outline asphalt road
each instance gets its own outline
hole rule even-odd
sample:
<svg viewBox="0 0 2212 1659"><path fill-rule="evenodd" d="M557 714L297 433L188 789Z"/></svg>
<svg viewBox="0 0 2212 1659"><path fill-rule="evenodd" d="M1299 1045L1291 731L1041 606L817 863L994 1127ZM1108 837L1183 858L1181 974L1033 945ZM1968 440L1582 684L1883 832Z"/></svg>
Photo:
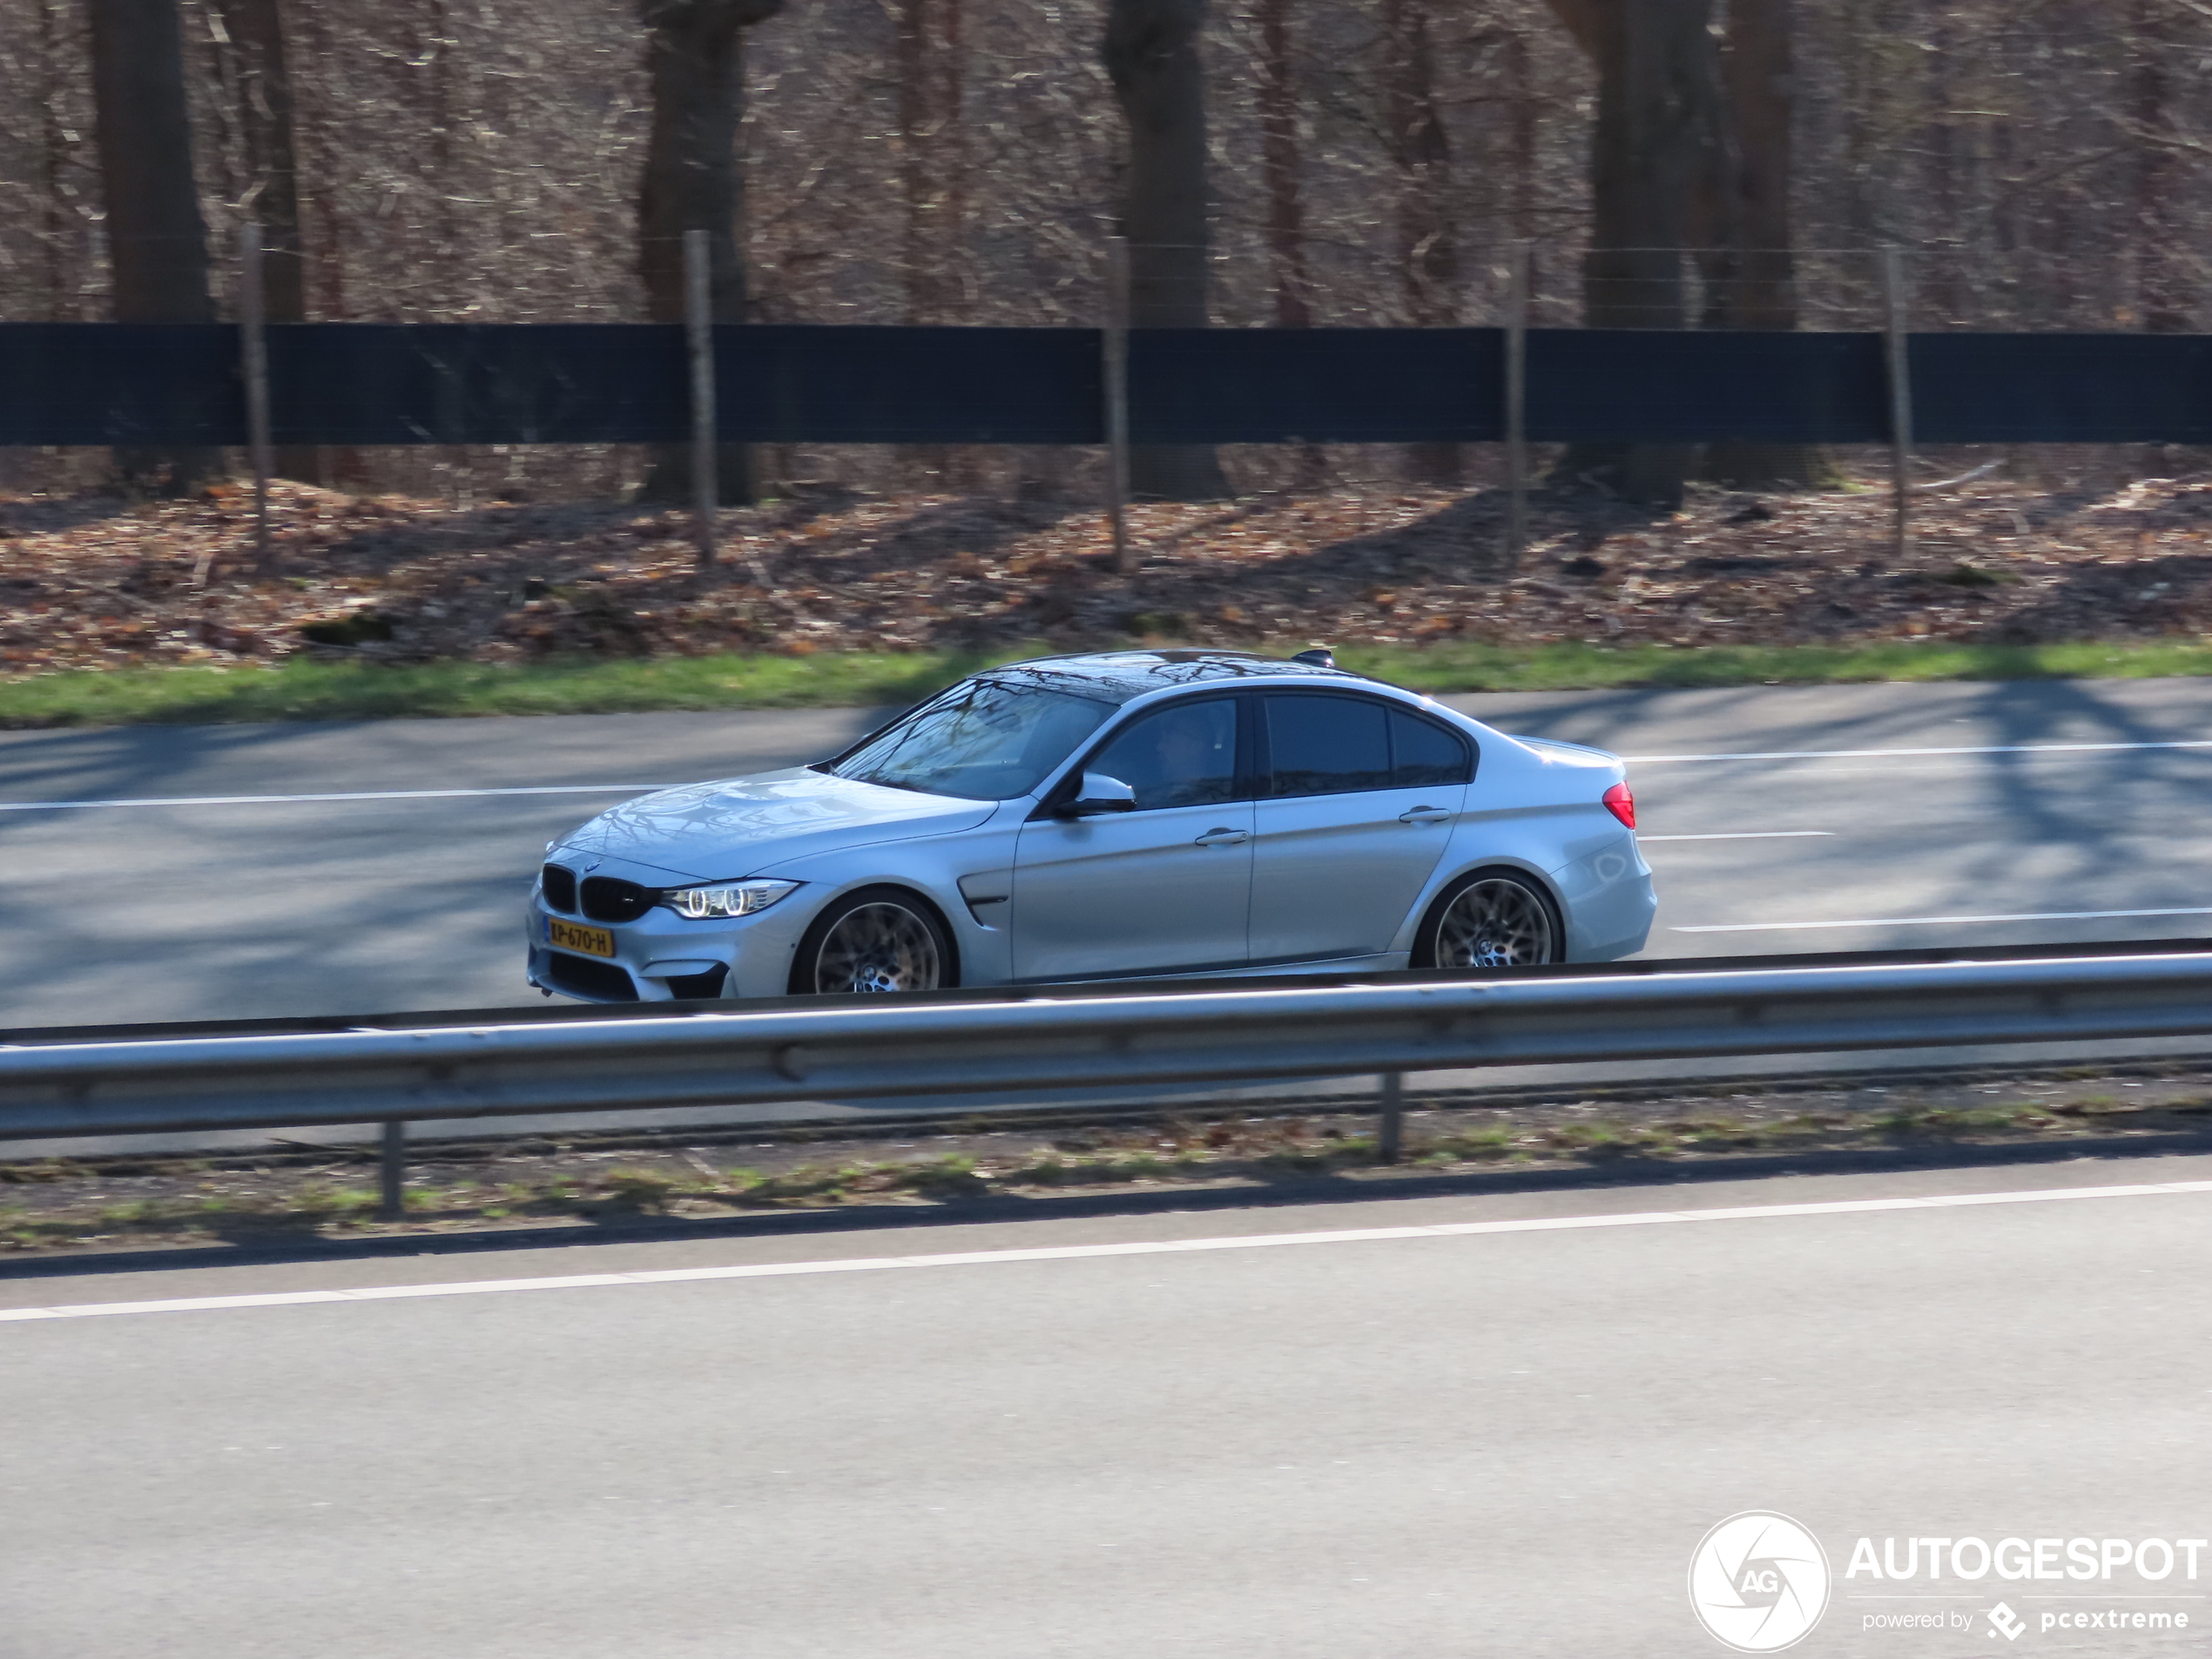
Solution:
<svg viewBox="0 0 2212 1659"><path fill-rule="evenodd" d="M1830 1606L1799 1655L2202 1653L2212 1558L2160 1580L1890 1582L1844 1573L1857 1540L2212 1537L2212 1315L2198 1266L2212 1251L2212 1158L1340 1204L747 1236L125 1273L92 1260L0 1284L0 1657L200 1659L728 1654L946 1659L1158 1654L1302 1659L1716 1655L1685 1593L1693 1548L1714 1523L1744 1509L1777 1510L1811 1529L1833 1574ZM2045 1630L2044 1616L2113 1609L2188 1614L2189 1632ZM259 1303L11 1320L18 1309L226 1297ZM2208 1190L1962 1204L1942 1199L2181 1181ZM1959 1635L1867 1631L1870 1617L1956 1612ZM1983 1622L2000 1595L2028 1632L2007 1644ZM376 1295L467 1282L472 1293Z"/></svg>
<svg viewBox="0 0 2212 1659"><path fill-rule="evenodd" d="M526 1004L520 924L523 894L546 840L643 786L785 765L829 752L868 723L858 711L752 712L0 733L0 1027ZM1507 729L1596 744L1629 755L1662 904L1649 955L1679 956L2212 934L2212 749L2159 745L2212 742L2206 681L1911 685L1460 698L1454 703Z"/></svg>
<svg viewBox="0 0 2212 1659"><path fill-rule="evenodd" d="M772 711L0 733L0 1028L536 1004L522 977L521 899L545 842L604 806L647 786L776 766L833 752L875 718L866 711ZM1597 692L1457 698L1453 702L1506 729L1595 744L1628 755L1662 905L1648 955L1667 957L2212 935L2212 738L2202 718L2212 685L2182 680ZM1534 1069L1431 1077L1430 1086L1545 1085L1895 1064L1898 1056L1851 1055ZM15 1157L259 1143L265 1136L217 1132L103 1143L16 1143ZM2174 1041L2067 1049L2067 1059L2195 1050L2203 1044ZM1914 1058L1945 1065L2047 1056L2020 1049L1953 1049ZM625 1121L689 1125L727 1119L719 1109L685 1109ZM805 1102L749 1117L816 1118L847 1109ZM1023 1102L1077 1105L1123 1096L1109 1089ZM475 1134L475 1126L422 1124L418 1135ZM509 1125L539 1130L589 1121L561 1117ZM936 1103L963 1110L1008 1103L981 1097Z"/></svg>

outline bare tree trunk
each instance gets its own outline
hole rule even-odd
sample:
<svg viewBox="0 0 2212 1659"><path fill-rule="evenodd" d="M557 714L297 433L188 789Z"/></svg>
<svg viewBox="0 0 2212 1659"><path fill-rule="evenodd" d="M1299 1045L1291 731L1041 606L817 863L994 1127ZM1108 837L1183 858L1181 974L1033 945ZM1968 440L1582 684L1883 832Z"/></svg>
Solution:
<svg viewBox="0 0 2212 1659"><path fill-rule="evenodd" d="M1205 105L1197 37L1204 19L1206 0L1110 0L1102 54L1129 130L1128 172L1121 230L1130 246L1130 320L1136 327L1197 327L1208 325L1209 226ZM1136 496L1177 500L1219 499L1229 492L1217 457L1210 447L1132 445L1131 488Z"/></svg>
<svg viewBox="0 0 2212 1659"><path fill-rule="evenodd" d="M944 325L959 320L964 288L958 268L963 250L968 185L961 119L965 79L962 0L900 0L895 19L896 96L903 214L901 272L907 323ZM898 454L905 467L944 487L963 488L975 481L976 469L955 446L942 444L901 445Z"/></svg>
<svg viewBox="0 0 2212 1659"><path fill-rule="evenodd" d="M650 320L678 323L685 318L683 234L696 228L708 233L711 276L711 314L717 321L741 322L745 317L745 284L741 246L742 178L736 145L742 104L742 30L776 14L782 0L640 0L639 15L648 30L647 65L653 109L638 207L640 266ZM655 501L688 501L691 471L687 445L656 446L642 496ZM724 444L718 458L719 496L725 504L745 504L754 498L750 445Z"/></svg>
<svg viewBox="0 0 2212 1659"><path fill-rule="evenodd" d="M64 179L68 159L68 144L58 105L63 72L57 0L38 0L37 17L39 90L40 140L39 181L42 205L41 251L47 316L51 320L75 320L78 315L77 297L69 292L68 254L71 216L66 203Z"/></svg>
<svg viewBox="0 0 2212 1659"><path fill-rule="evenodd" d="M1728 125L1722 185L1730 198L1718 220L1726 238L1708 272L1713 281L1710 318L1714 327L1789 332L1799 325L1791 205L1796 73L1794 44L1796 0L1730 0L1723 67ZM1710 446L1706 459L1707 475L1723 482L1809 487L1833 481L1832 469L1817 447L1733 441Z"/></svg>
<svg viewBox="0 0 2212 1659"><path fill-rule="evenodd" d="M1289 12L1291 0L1258 0L1258 13L1261 48L1258 100L1275 324L1282 327L1306 327L1312 324L1294 66Z"/></svg>
<svg viewBox="0 0 2212 1659"><path fill-rule="evenodd" d="M301 73L295 78L295 123L298 147L306 158L302 264L304 282L312 291L315 311L324 321L344 321L351 317L346 284L344 230L338 183L341 160L334 138L339 96L332 80L340 62L324 7L310 5L299 13ZM366 486L370 475L360 449L352 446L324 446L317 452L320 468L316 482L340 488Z"/></svg>
<svg viewBox="0 0 2212 1659"><path fill-rule="evenodd" d="M1952 326L1968 314L1962 190L1970 165L1966 138L1955 112L1961 46L1952 19L1939 12L1929 24L1932 51L1928 54L1928 129L1925 144L1932 170L1927 195L1934 233L1917 239L1924 252L1914 263L1915 311L1930 313L1925 320L1939 327Z"/></svg>
<svg viewBox="0 0 2212 1659"><path fill-rule="evenodd" d="M294 94L278 0L213 0L237 61L239 115L249 182L244 210L261 228L265 315L271 324L307 321L306 289L294 128ZM285 446L273 452L274 475L319 482L323 469L312 446Z"/></svg>
<svg viewBox="0 0 2212 1659"><path fill-rule="evenodd" d="M459 49L446 0L421 0L415 39L415 53L408 66L426 71L424 125L428 138L427 170L430 185L430 231L434 246L442 249L458 249L461 232L455 215L455 125L453 63Z"/></svg>
<svg viewBox="0 0 2212 1659"><path fill-rule="evenodd" d="M906 323L918 325L939 322L932 228L932 174L927 152L932 121L928 30L929 0L898 0L894 20L894 65L899 146L898 160L903 212L900 273L904 292ZM929 484L937 482L945 462L945 445L907 444L894 450L894 471L918 475Z"/></svg>
<svg viewBox="0 0 2212 1659"><path fill-rule="evenodd" d="M1599 70L1599 97L1591 158L1593 226L1584 273L1584 321L1592 327L1680 329L1686 323L1683 266L1696 193L1712 175L1721 130L1721 96L1715 45L1709 30L1710 0L1551 0L1551 4ZM1609 472L1622 496L1662 505L1679 502L1695 451L1692 445L1575 445L1560 465L1569 476Z"/></svg>
<svg viewBox="0 0 2212 1659"><path fill-rule="evenodd" d="M1510 173L1509 221L1514 240L1527 245L1536 238L1536 193L1538 186L1538 109L1531 51L1527 36L1515 27L1505 34L1502 49L1508 101Z"/></svg>
<svg viewBox="0 0 2212 1659"><path fill-rule="evenodd" d="M1414 327L1449 327L1458 321L1459 256L1451 188L1449 147L1435 92L1435 71L1427 0L1383 0L1381 16L1389 58L1385 73L1385 104L1389 143L1399 172L1397 212L1398 262L1407 319ZM1406 469L1411 481L1447 487L1460 482L1462 456L1459 445L1441 441L1406 445Z"/></svg>
<svg viewBox="0 0 2212 1659"><path fill-rule="evenodd" d="M2180 271L2182 246L2180 182L2174 148L2175 86L2175 64L2182 53L2174 0L2135 0L2131 41L2130 105L2138 136L2133 157L2137 258L2137 308L2146 332L2188 333L2192 321L2188 293Z"/></svg>
<svg viewBox="0 0 2212 1659"><path fill-rule="evenodd" d="M1258 100L1274 326L1287 328L1312 327L1312 282L1307 253L1295 64L1290 14L1291 0L1258 0L1259 49ZM1291 477L1297 489L1319 488L1325 475L1323 452L1317 443L1295 445Z"/></svg>
<svg viewBox="0 0 2212 1659"><path fill-rule="evenodd" d="M216 319L210 287L206 233L192 168L192 137L185 98L182 35L176 0L88 0L93 79L117 321L208 322ZM118 466L126 482L185 494L220 469L218 451L199 446L118 449Z"/></svg>

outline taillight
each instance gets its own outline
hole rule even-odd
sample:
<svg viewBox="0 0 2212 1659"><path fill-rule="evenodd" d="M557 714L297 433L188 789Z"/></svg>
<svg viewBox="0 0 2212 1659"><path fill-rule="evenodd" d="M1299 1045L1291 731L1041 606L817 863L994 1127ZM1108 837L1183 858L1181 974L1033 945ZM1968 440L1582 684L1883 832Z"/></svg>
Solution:
<svg viewBox="0 0 2212 1659"><path fill-rule="evenodd" d="M1602 794L1602 802L1622 825L1633 831L1636 826L1635 806L1632 792L1627 782L1623 781L1614 785Z"/></svg>

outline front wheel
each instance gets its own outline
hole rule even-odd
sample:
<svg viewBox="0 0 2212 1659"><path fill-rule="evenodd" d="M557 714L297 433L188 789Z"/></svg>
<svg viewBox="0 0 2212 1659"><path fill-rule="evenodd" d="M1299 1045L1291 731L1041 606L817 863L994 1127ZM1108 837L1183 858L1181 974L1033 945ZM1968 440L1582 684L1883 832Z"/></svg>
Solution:
<svg viewBox="0 0 2212 1659"><path fill-rule="evenodd" d="M1476 872L1449 888L1425 919L1413 954L1414 967L1458 969L1512 968L1546 964L1564 960L1564 932L1551 899L1529 879L1506 871Z"/></svg>
<svg viewBox="0 0 2212 1659"><path fill-rule="evenodd" d="M834 902L811 925L800 945L790 987L794 994L888 994L934 991L954 983L952 948L942 925L927 905L902 889L866 889Z"/></svg>

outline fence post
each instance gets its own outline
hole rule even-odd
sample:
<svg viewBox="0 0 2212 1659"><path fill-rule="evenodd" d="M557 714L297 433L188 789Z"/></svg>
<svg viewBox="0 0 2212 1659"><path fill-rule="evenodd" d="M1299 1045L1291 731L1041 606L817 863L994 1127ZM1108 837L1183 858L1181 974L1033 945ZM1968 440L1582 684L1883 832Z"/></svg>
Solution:
<svg viewBox="0 0 2212 1659"><path fill-rule="evenodd" d="M1882 280L1885 306L1885 376L1889 398L1892 459L1894 555L1901 560L1911 554L1909 459L1913 442L1912 410L1906 298L1902 253L1896 247L1883 250Z"/></svg>
<svg viewBox="0 0 2212 1659"><path fill-rule="evenodd" d="M239 318L250 457L254 486L256 571L267 572L272 563L268 490L273 459L266 333L262 247L259 225L250 221L238 229ZM202 554L195 585L205 585L212 552Z"/></svg>
<svg viewBox="0 0 2212 1659"><path fill-rule="evenodd" d="M689 369L691 441L691 474L697 523L698 561L702 568L713 566L717 558L715 515L718 502L717 410L713 354L711 254L706 231L695 229L684 233L684 261L686 341Z"/></svg>
<svg viewBox="0 0 2212 1659"><path fill-rule="evenodd" d="M381 1138L379 1219L397 1220L403 1217L406 1123L403 1120L388 1120L382 1123Z"/></svg>
<svg viewBox="0 0 2212 1659"><path fill-rule="evenodd" d="M1123 576L1134 572L1135 562L1127 533L1126 516L1130 475L1127 371L1130 314L1130 266L1127 239L1117 235L1107 239L1107 286L1102 365L1108 458L1106 496L1115 570Z"/></svg>
<svg viewBox="0 0 2212 1659"><path fill-rule="evenodd" d="M1399 1161L1402 1147L1404 1103L1402 1073L1393 1071L1382 1074L1377 1157L1380 1163L1394 1163Z"/></svg>
<svg viewBox="0 0 2212 1659"><path fill-rule="evenodd" d="M1517 570L1527 543L1526 412L1526 356L1532 252L1529 243L1512 244L1505 331L1504 425L1508 496L1508 513L1504 555L1507 571Z"/></svg>

